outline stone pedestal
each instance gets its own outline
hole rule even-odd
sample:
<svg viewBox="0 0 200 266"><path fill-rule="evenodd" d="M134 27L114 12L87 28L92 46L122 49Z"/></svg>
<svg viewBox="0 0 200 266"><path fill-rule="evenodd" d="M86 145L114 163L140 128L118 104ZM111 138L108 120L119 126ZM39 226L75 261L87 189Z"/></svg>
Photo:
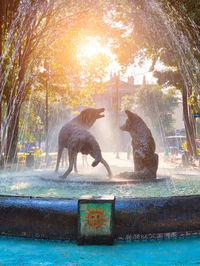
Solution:
<svg viewBox="0 0 200 266"><path fill-rule="evenodd" d="M102 244L113 245L113 232L114 220L115 196L95 196L87 195L81 197L78 201L78 244L82 245L83 244Z"/></svg>

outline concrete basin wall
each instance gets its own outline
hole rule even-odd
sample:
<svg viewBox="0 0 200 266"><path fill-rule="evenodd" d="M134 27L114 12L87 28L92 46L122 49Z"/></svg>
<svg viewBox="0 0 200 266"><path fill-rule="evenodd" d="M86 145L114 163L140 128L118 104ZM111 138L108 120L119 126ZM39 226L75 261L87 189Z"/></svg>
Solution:
<svg viewBox="0 0 200 266"><path fill-rule="evenodd" d="M114 235L116 239L137 239L145 235L150 237L159 234L164 234L174 232L181 234L187 232L194 232L198 233L200 229L200 196L178 196L176 197L150 198L138 198L116 199L115 208ZM48 198L18 197L20 196L0 196L0 234L5 235L18 236L59 240L73 240L77 239L78 199Z"/></svg>

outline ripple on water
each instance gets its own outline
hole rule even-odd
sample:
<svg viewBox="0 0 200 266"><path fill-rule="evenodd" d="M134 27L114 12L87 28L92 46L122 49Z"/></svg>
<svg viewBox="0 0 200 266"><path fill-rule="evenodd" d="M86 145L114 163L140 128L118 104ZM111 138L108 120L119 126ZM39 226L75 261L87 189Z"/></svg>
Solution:
<svg viewBox="0 0 200 266"><path fill-rule="evenodd" d="M118 197L163 197L179 195L192 195L200 193L200 176L197 171L189 174L184 172L177 173L170 178L159 182L148 182L124 185L112 184L98 184L98 185L87 183L76 183L58 182L44 179L49 177L54 179L58 178L51 170L44 171L32 171L20 173L21 172L13 173L0 173L0 194L15 195L35 196L50 197L57 197L76 198L86 194L101 195L107 195L112 194ZM78 177L82 180L87 179L87 175L81 175Z"/></svg>

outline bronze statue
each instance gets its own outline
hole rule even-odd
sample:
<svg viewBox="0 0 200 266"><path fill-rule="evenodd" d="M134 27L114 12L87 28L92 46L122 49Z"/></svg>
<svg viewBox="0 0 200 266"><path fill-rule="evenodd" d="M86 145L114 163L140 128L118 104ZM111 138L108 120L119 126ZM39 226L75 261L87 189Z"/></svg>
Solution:
<svg viewBox="0 0 200 266"><path fill-rule="evenodd" d="M136 114L128 110L126 110L127 119L124 125L119 128L124 131L128 131L131 136L132 140L133 155L134 165L134 172L130 172L121 173L122 177L133 178L156 178L156 174L158 167L158 156L155 152L155 142L150 130L142 119Z"/></svg>
<svg viewBox="0 0 200 266"><path fill-rule="evenodd" d="M89 154L95 159L92 164L94 168L100 161L104 165L107 170L109 177L113 176L112 175L110 168L107 162L103 159L100 147L98 143L94 137L87 130L94 124L97 119L104 117L105 116L101 114L104 110L104 108L97 109L93 108L89 108L84 110L76 117L69 122L61 128L59 135L58 144L58 152L56 168L56 172L58 171L60 159L64 148L68 148L69 164L68 170L64 173L62 177L66 177L72 170L75 165L75 171L77 171L76 163L77 157L78 152L88 155Z"/></svg>

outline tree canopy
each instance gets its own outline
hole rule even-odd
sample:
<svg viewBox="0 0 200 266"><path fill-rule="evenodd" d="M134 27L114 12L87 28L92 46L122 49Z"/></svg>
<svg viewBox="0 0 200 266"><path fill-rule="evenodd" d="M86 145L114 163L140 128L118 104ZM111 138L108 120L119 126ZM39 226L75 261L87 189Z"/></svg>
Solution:
<svg viewBox="0 0 200 266"><path fill-rule="evenodd" d="M103 79L106 73L106 69L110 62L110 58L102 51L90 58L79 57L81 43L85 42L90 37L96 38L104 45L109 45L111 50L124 71L126 67L134 63L136 58L139 58L141 63L147 58L153 62L150 71L154 72L159 84L163 86L172 86L179 90L182 94L184 118L189 149L191 154L196 155L195 136L195 124L193 113L198 110L199 81L200 77L199 72L200 50L199 46L200 22L199 16L200 4L196 1L176 0L124 0L108 1L98 0L92 1L34 0L14 0L10 1L2 0L0 10L0 102L0 106L4 101L6 108L2 132L2 139L7 138L6 151L8 157L15 158L20 122L20 114L22 107L31 97L45 91L46 84L48 81L49 95L53 101L62 103L72 108L82 105L92 105L91 94L105 90ZM160 62L166 67L161 70L158 66Z"/></svg>
<svg viewBox="0 0 200 266"><path fill-rule="evenodd" d="M124 96L122 103L122 110L130 109L137 113L141 115L148 124L152 131L155 136L157 136L158 143L162 148L164 141L164 137L170 134L173 134L174 130L173 125L174 127L174 122L173 115L174 109L178 104L178 100L173 90L169 90L164 93L160 86L154 85L143 84L143 86L136 92L134 96Z"/></svg>

